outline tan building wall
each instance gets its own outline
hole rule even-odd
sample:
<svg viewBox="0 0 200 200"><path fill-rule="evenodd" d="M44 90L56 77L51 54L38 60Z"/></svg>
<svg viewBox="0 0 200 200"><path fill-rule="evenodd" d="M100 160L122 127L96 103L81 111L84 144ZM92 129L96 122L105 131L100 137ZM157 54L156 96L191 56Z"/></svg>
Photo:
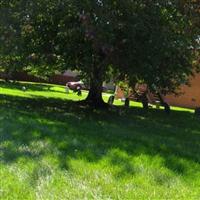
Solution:
<svg viewBox="0 0 200 200"><path fill-rule="evenodd" d="M174 106L189 108L193 108L200 107L200 73L190 79L190 86L182 85L180 88L180 92L181 94L177 96L173 95L168 95L164 97L164 99L169 105ZM124 98L124 94L122 90L118 87L115 93L117 95L115 96L118 100L118 98ZM152 103L151 100L150 103Z"/></svg>
<svg viewBox="0 0 200 200"><path fill-rule="evenodd" d="M180 96L170 95L166 96L165 99L166 102L170 104L169 105L173 106L177 106L189 108L193 108L200 107L200 73L193 77L191 79L190 84L191 84L190 86L186 86L186 85L181 86L180 90L182 94Z"/></svg>

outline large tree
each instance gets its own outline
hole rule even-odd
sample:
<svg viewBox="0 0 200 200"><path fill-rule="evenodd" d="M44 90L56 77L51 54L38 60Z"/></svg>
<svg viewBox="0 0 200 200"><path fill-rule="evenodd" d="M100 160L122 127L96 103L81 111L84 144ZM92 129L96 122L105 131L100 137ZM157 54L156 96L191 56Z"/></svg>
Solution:
<svg viewBox="0 0 200 200"><path fill-rule="evenodd" d="M94 105L99 106L103 105L102 94L102 83L110 72L116 75L121 79L125 78L132 83L139 81L145 82L153 89L159 89L166 93L175 91L176 87L186 80L188 76L192 74L194 70L192 63L195 58L199 29L196 24L200 18L197 11L198 1L189 1L179 0L175 1L151 0L128 0L124 1L118 0L83 0L79 1L73 0L16 0L4 1L0 0L0 18L2 22L0 25L1 34L5 36L1 40L0 54L6 55L5 50L11 47L16 49L13 54L19 56L22 60L26 60L26 66L34 71L43 72L60 71L68 68L80 70L89 80L90 88L86 101ZM13 32L12 39L5 37L7 28ZM20 44L20 48L15 48L11 46L17 43ZM195 10L195 16L190 14ZM6 45L7 39L11 44Z"/></svg>
<svg viewBox="0 0 200 200"><path fill-rule="evenodd" d="M22 67L23 62L21 62L21 48L20 25L21 25L19 8L17 4L12 4L11 1L6 2L4 1L0 1L0 71L6 75L4 79L10 79L13 74L16 70Z"/></svg>

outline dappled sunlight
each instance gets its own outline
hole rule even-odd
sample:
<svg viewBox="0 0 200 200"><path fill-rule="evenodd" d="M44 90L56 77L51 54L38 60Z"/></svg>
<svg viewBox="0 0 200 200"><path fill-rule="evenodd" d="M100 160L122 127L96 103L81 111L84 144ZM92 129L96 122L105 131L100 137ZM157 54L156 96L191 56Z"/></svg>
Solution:
<svg viewBox="0 0 200 200"><path fill-rule="evenodd" d="M24 197L31 199L49 198L53 195L62 198L72 195L74 191L79 190L80 194L77 198L87 196L92 198L96 196L104 198L111 196L116 199L123 197L128 199L130 195L136 198L154 198L160 196L168 198L179 198L186 199L191 195L197 198L199 194L200 148L200 123L190 112L171 111L170 117L160 110L151 110L147 112L135 107L127 110L122 107L104 111L83 108L72 101L66 101L66 99L44 98L32 96L32 100L26 96L20 96L0 95L0 113L0 127L1 171L0 178L4 179L2 191L5 197L11 189L20 195L22 190ZM19 197L12 196L15 200ZM6 179L3 174L7 174Z"/></svg>

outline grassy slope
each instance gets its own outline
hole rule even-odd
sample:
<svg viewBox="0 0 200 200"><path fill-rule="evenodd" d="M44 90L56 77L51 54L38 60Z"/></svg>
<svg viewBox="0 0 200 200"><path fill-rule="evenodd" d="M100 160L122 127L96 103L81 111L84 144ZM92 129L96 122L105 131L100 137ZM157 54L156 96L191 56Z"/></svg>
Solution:
<svg viewBox="0 0 200 200"><path fill-rule="evenodd" d="M195 118L189 111L173 111L169 117L160 110L151 110L146 114L140 108L134 107L128 110L121 109L110 111L101 111L78 107L72 100L78 99L74 93L66 95L63 87L52 85L23 83L15 85L8 85L0 83L0 156L1 160L0 167L0 199L109 199L200 199L200 120ZM25 92L21 90L23 84L29 89Z"/></svg>

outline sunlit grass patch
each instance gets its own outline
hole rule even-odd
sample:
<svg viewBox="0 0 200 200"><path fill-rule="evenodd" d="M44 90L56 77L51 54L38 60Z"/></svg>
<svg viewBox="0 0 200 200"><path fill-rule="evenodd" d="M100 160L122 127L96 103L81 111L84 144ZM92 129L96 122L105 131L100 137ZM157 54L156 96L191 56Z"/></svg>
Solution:
<svg viewBox="0 0 200 200"><path fill-rule="evenodd" d="M117 110L104 111L98 110L92 110L79 106L70 100L79 100L77 95L71 91L67 95L63 86L40 84L21 83L16 85L3 85L0 89L0 187L0 199L7 200L20 199L71 199L169 199L195 200L200 198L200 122L190 111L181 109L181 111L173 110L170 115L166 115L162 110L151 109L146 113L135 104L128 110L121 107ZM22 84L28 88L25 92L21 90ZM88 93L83 91L83 99ZM104 95L105 100L110 95ZM124 102L116 101L119 105Z"/></svg>

